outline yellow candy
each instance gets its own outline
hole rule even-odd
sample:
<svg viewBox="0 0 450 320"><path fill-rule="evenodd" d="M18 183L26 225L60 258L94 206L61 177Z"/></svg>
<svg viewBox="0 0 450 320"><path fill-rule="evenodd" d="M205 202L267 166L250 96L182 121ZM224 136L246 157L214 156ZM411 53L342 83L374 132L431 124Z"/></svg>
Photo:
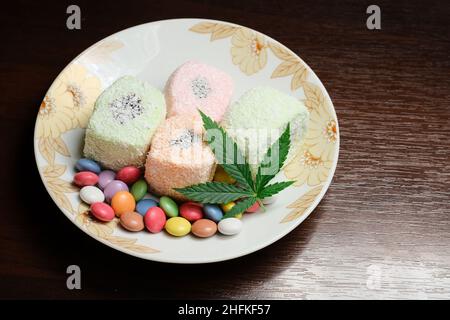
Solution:
<svg viewBox="0 0 450 320"><path fill-rule="evenodd" d="M224 204L221 205L222 210L226 213L227 212L231 210L236 204L236 203L232 201L233 202L231 202Z"/></svg>
<svg viewBox="0 0 450 320"><path fill-rule="evenodd" d="M222 210L226 213L230 211L236 204L235 202L228 202L230 203L222 204L221 206ZM242 212L234 216L235 218L240 219L241 219L243 214Z"/></svg>
<svg viewBox="0 0 450 320"><path fill-rule="evenodd" d="M168 233L174 236L180 237L183 236L187 235L191 230L191 226L190 222L186 219L182 217L173 217L169 219L168 219L165 225L165 228Z"/></svg>
<svg viewBox="0 0 450 320"><path fill-rule="evenodd" d="M219 166L218 166L215 173L214 177L214 181L218 182L222 182L230 184L234 184L236 181L234 178L227 174L223 168Z"/></svg>

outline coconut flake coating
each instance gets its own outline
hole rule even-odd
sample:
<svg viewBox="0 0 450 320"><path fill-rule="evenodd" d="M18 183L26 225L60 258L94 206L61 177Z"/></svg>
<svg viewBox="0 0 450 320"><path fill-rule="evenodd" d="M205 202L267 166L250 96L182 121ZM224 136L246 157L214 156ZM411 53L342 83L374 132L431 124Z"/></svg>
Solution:
<svg viewBox="0 0 450 320"><path fill-rule="evenodd" d="M255 174L258 166L269 148L279 137L285 129L288 123L290 124L291 142L291 146L286 164L298 150L306 133L309 116L309 112L303 103L292 96L270 87L264 86L259 86L245 92L238 100L231 105L224 117L221 124L227 131L227 132L236 142L241 150L245 150L245 154L251 165L252 173ZM267 133L267 137L263 135Z"/></svg>
<svg viewBox="0 0 450 320"><path fill-rule="evenodd" d="M165 95L168 111L168 117L176 115L193 115L198 116L197 108L201 110L216 121L220 121L227 109L233 92L233 82L230 76L224 72L212 66L194 61L188 61L175 70L170 77L166 84L165 91Z"/></svg>
<svg viewBox="0 0 450 320"><path fill-rule="evenodd" d="M211 181L214 175L216 164L215 157L207 143L202 140L203 129L201 120L194 116L178 115L167 119L158 128L154 135L151 147L147 157L145 168L145 178L149 185L151 192L160 195L165 195L181 201L188 200L188 199L172 189L177 188L186 187L195 184Z"/></svg>
<svg viewBox="0 0 450 320"><path fill-rule="evenodd" d="M95 104L94 110L89 122L86 132L84 150L84 155L101 163L103 167L116 170L129 165L142 167L154 132L166 115L166 108L163 93L146 83L130 76L126 76L117 80L100 95Z"/></svg>

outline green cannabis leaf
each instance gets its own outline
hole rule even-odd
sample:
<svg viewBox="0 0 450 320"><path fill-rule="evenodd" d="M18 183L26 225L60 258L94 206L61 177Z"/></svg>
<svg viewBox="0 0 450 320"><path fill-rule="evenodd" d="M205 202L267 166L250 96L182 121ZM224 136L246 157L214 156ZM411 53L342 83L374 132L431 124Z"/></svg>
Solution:
<svg viewBox="0 0 450 320"><path fill-rule="evenodd" d="M243 212L247 209L251 207L257 200L257 198L255 197L250 197L236 203L236 205L232 207L232 209L225 214L222 219L224 219L234 217L239 214Z"/></svg>
<svg viewBox="0 0 450 320"><path fill-rule="evenodd" d="M247 189L254 190L254 185L251 174L250 167L246 159L232 138L228 136L223 128L219 126L219 124L214 121L201 111L199 111L202 117L208 143L209 143L216 158L226 172L231 176L235 178L238 183ZM230 144L233 149L231 152L227 152ZM215 136L218 132L221 136L219 137ZM213 139L221 139L218 142Z"/></svg>
<svg viewBox="0 0 450 320"><path fill-rule="evenodd" d="M269 148L260 165L257 172L255 185L256 187L256 191L259 192L271 181L280 170L283 166L288 154L290 146L290 127L289 122L286 128L278 140ZM270 170L270 174L262 174L266 172ZM275 164L277 168L272 168Z"/></svg>
<svg viewBox="0 0 450 320"><path fill-rule="evenodd" d="M274 195L293 184L296 181L284 181L282 182L277 182L273 184L270 184L264 187L258 194L259 198L263 199Z"/></svg>
<svg viewBox="0 0 450 320"><path fill-rule="evenodd" d="M194 201L205 203L227 203L236 200L240 198L252 196L254 194L249 191L233 185L221 182L208 182L194 185L184 188L173 188L177 191Z"/></svg>
<svg viewBox="0 0 450 320"><path fill-rule="evenodd" d="M207 140L217 160L226 172L238 182L240 187L222 182L210 182L198 184L182 188L173 188L193 201L204 203L226 203L240 199L232 209L225 214L223 219L233 217L243 212L257 202L267 197L273 196L294 183L294 181L286 181L269 184L269 183L281 169L287 157L290 147L290 126L288 124L280 137L268 150L258 169L255 181L253 180L248 162L235 142L230 138L221 126L199 110L202 118Z"/></svg>

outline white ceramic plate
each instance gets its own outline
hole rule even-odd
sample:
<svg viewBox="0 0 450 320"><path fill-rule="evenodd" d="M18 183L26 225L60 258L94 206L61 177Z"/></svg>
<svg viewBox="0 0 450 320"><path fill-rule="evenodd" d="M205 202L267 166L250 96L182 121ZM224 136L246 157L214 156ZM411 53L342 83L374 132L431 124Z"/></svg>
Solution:
<svg viewBox="0 0 450 320"><path fill-rule="evenodd" d="M113 248L131 255L151 260L174 263L207 263L235 258L258 250L278 240L299 225L315 208L330 185L337 163L339 147L339 133L337 120L333 105L327 92L316 75L297 55L281 44L267 36L242 26L220 21L193 19L176 19L149 23L123 30L91 46L72 61L55 80L43 100L38 113L35 129L35 155L41 177L52 199L66 216L82 230L97 240ZM145 231L133 233L123 230L117 222L101 223L90 218L86 206L80 201L77 188L71 185L75 163L81 156L84 131L95 101L101 91L122 75L131 74L162 90L168 77L175 68L191 58L216 66L231 75L235 82L233 101L248 89L258 85L269 85L304 101L311 113L308 133L303 147L276 178L297 180L295 185L281 192L276 203L269 206L267 212L244 215L242 233L229 237L219 235L206 239L198 239L192 235L176 238L165 233L151 234Z"/></svg>

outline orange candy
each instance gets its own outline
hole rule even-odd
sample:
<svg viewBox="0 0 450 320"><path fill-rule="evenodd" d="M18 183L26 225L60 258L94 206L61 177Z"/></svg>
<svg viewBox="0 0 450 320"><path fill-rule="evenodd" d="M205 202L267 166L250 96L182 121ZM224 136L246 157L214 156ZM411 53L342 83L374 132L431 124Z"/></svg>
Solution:
<svg viewBox="0 0 450 320"><path fill-rule="evenodd" d="M136 204L133 196L130 192L124 191L118 191L113 197L111 203L111 205L115 213L119 218L121 214L122 214L126 212L133 212Z"/></svg>

